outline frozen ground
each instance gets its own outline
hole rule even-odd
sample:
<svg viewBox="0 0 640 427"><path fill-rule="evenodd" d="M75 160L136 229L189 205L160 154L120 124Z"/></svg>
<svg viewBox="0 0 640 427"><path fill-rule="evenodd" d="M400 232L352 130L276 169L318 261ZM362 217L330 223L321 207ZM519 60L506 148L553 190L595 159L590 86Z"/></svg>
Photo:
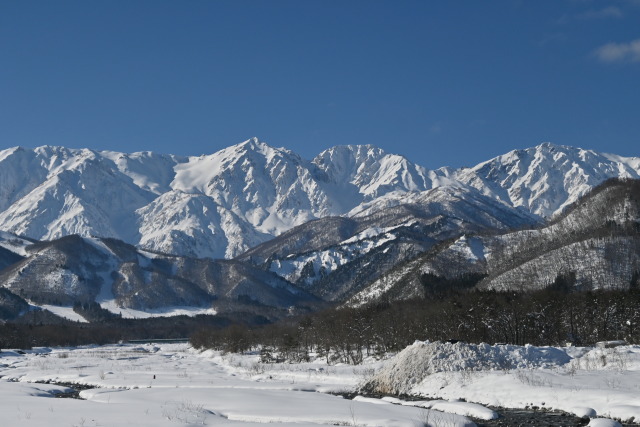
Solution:
<svg viewBox="0 0 640 427"><path fill-rule="evenodd" d="M0 410L3 426L151 426L204 425L257 426L262 424L301 426L336 425L381 426L423 426L427 420L431 424L445 426L473 426L472 422L463 416L415 407L350 400L320 392L333 391L349 391L381 364L375 361L362 366L330 366L320 363L261 365L255 355L222 355L217 352L197 352L185 344L89 347L68 349L36 349L23 354L7 351L0 353ZM98 388L84 390L80 394L84 400L55 398L54 394L66 390L61 386L37 383L43 381L94 385Z"/></svg>
<svg viewBox="0 0 640 427"><path fill-rule="evenodd" d="M73 348L37 349L22 354L11 351L0 352L0 411L3 425L38 426L121 426L230 425L254 426L263 424L301 426L335 425L378 426L472 426L470 419L491 420L499 416L487 406L560 410L592 418L590 426L620 426L606 417L626 421L640 420L640 346L625 346L612 349L499 346L417 342L386 362L368 360L361 366L328 365L320 359L315 362L292 364L261 364L257 355L222 354L213 351L197 352L187 344L131 345ZM358 396L353 401L325 393L332 392L351 392L364 383L387 389L388 393L404 393L424 396L432 400L408 401L392 397L376 398ZM55 398L66 387L40 382L85 384L96 387L79 392L84 400Z"/></svg>

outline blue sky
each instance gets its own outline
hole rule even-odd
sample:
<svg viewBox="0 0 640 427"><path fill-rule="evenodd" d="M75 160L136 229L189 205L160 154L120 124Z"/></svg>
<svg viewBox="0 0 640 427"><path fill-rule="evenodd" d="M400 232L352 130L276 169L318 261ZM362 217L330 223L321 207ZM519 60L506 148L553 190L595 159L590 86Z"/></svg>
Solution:
<svg viewBox="0 0 640 427"><path fill-rule="evenodd" d="M329 146L344 144L372 144L403 155L428 168L469 166L516 148L530 147L545 141L640 157L640 0L578 0L412 1L348 0L120 1L0 1L0 147L58 145L130 152L147 150L184 155L208 154L255 136L275 146L288 147L308 159Z"/></svg>

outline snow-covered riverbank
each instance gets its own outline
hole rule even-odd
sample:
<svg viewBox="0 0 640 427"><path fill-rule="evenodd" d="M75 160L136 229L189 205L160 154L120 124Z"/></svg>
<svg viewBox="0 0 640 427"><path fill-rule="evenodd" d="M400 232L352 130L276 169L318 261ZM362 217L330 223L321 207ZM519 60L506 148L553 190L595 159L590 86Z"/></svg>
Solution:
<svg viewBox="0 0 640 427"><path fill-rule="evenodd" d="M292 364L261 364L258 355L221 354L213 351L198 352L186 344L131 345L54 349L36 349L22 354L10 351L0 352L0 407L5 425L38 426L91 426L260 425L266 423L301 426L336 425L380 426L473 426L467 417L488 420L498 415L483 405L523 408L532 407L563 410L581 416L640 420L640 346L626 346L613 349L547 348L429 343L418 342L388 361L367 360L364 365L328 365L321 359L313 362ZM396 391L427 396L441 401L404 402L391 398L380 399L360 398L350 400L325 393L352 392L361 384L382 379ZM83 400L53 398L66 387L42 382L86 384L96 387L79 392ZM609 421L593 419L591 425L616 425Z"/></svg>
<svg viewBox="0 0 640 427"><path fill-rule="evenodd" d="M428 342L417 342L408 347L387 363L369 380L366 388L377 393L408 394L441 399L461 399L490 406L512 408L527 408L564 411L580 417L603 417L620 419L626 422L640 423L640 346L621 346L614 348L586 348L568 347L564 348L523 346Z"/></svg>
<svg viewBox="0 0 640 427"><path fill-rule="evenodd" d="M379 366L379 362L360 366L328 366L323 363L264 365L257 363L258 357L253 355L221 355L216 352L199 353L184 343L167 345L109 346L69 349L38 349L22 354L4 351L0 356L0 407L4 426L123 426L230 425L247 426L264 424L306 426L332 425L393 426L421 426L423 419L435 420L439 425L470 426L474 424L464 417L419 408L396 405L383 405L349 400L318 391L348 391ZM91 384L98 388L81 391L80 396L86 400L52 398L65 387L38 383L43 381Z"/></svg>

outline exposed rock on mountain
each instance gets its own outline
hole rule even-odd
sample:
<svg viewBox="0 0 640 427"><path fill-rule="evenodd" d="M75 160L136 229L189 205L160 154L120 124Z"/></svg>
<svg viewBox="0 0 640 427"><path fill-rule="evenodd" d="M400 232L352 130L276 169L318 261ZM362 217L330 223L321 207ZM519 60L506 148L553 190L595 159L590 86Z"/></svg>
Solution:
<svg viewBox="0 0 640 427"><path fill-rule="evenodd" d="M640 158L626 158L614 155L598 153L594 151L548 143L544 143L538 146L523 150L516 150L482 163L472 168L459 170L454 174L457 180L472 186L485 194L506 202L515 207L521 207L534 214L548 218L557 214L601 183L610 178L640 178Z"/></svg>

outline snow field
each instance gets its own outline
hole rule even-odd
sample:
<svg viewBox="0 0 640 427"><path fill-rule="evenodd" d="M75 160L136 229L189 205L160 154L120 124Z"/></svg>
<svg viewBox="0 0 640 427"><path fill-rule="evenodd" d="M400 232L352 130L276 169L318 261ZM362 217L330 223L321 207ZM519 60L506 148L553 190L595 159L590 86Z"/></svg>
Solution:
<svg viewBox="0 0 640 427"><path fill-rule="evenodd" d="M435 426L474 426L467 418L422 408L399 405L379 405L361 401L352 401L318 391L352 391L358 383L380 366L380 362L369 361L363 366L338 365L330 366L320 362L295 364L265 365L258 363L259 355L222 355L214 351L198 352L186 344L150 344L52 349L42 348L21 354L17 352L0 352L0 410L7 425L38 426L121 426L231 425L254 426L266 424L288 426L350 425L367 426L424 426L426 421ZM37 381L84 384L98 387L79 392L82 399L54 399L55 393L67 390L62 386L35 383Z"/></svg>
<svg viewBox="0 0 640 427"><path fill-rule="evenodd" d="M629 422L640 419L640 346L624 346L611 349L597 348L565 348L495 345L479 345L417 342L386 362L367 359L363 365L328 365L321 359L296 364L261 364L257 354L223 354L213 351L197 352L186 344L98 346L77 348L37 349L24 354L8 351L0 353L0 409L8 425L43 426L115 426L136 424L142 426L209 425L240 425L255 426L267 423L285 426L351 425L366 426L473 426L466 417L488 420L495 419L499 414L484 406L561 410L592 419L589 425L599 427L620 426L618 422L597 417L607 417ZM352 392L362 384L371 384L381 379L402 392L437 399L425 401L409 401L391 397L379 399L360 396L350 400L321 392ZM45 381L92 385L96 388L80 391L83 400L51 398L58 392L67 390L64 386L35 383Z"/></svg>

